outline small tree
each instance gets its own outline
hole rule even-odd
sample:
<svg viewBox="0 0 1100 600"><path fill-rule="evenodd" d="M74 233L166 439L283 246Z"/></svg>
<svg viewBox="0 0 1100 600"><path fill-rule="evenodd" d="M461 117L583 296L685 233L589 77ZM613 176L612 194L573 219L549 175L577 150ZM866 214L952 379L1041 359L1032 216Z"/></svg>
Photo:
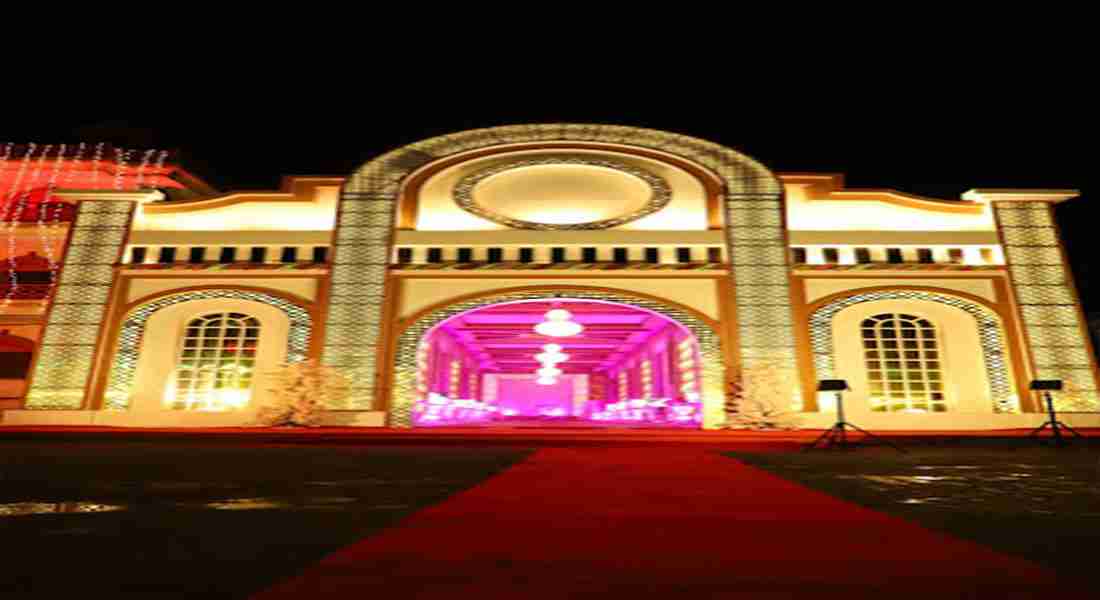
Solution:
<svg viewBox="0 0 1100 600"><path fill-rule="evenodd" d="M260 408L256 418L258 426L300 426L313 427L319 425L322 412L325 407L335 405L345 399L349 392L349 382L340 372L333 368L321 364L314 359L282 365L270 375L274 381L274 386L269 390L274 394L273 402Z"/></svg>
<svg viewBox="0 0 1100 600"><path fill-rule="evenodd" d="M731 383L731 388L726 401L726 427L732 429L754 429L758 430L781 429L793 429L797 427L797 417L789 410L793 388L790 376L780 368L775 360L764 360L743 365L739 379Z"/></svg>

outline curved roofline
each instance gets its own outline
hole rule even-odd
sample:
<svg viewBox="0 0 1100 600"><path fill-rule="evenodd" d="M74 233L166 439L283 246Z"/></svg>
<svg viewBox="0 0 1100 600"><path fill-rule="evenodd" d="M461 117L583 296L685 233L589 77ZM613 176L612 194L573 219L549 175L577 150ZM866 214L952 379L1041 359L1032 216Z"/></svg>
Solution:
<svg viewBox="0 0 1100 600"><path fill-rule="evenodd" d="M802 185L810 195L807 200L811 202L818 201L877 201L906 207L939 212L976 214L985 210L985 203L973 201L965 196L960 200L941 199L921 196L889 188L844 188L844 174L832 173L776 173L783 185Z"/></svg>
<svg viewBox="0 0 1100 600"><path fill-rule="evenodd" d="M204 197L147 203L143 205L144 211L151 214L162 214L180 212L190 212L254 202L298 202L311 203L315 201L316 189L326 185L341 186L347 178L342 176L283 176L279 191L232 191Z"/></svg>

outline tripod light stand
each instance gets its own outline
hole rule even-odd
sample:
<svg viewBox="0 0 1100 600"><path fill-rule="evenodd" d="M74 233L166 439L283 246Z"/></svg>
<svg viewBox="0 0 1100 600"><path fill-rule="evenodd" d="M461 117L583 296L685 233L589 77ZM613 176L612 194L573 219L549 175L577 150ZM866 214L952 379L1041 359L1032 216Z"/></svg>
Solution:
<svg viewBox="0 0 1100 600"><path fill-rule="evenodd" d="M1031 432L1028 437L1037 439L1042 431L1048 427L1052 430L1055 445L1061 447L1067 443L1062 433L1062 429L1069 431L1076 438L1083 437L1072 428L1058 420L1053 404L1051 391L1061 391L1063 382L1059 380L1033 380L1030 384L1029 389L1043 392L1048 414L1048 420Z"/></svg>
<svg viewBox="0 0 1100 600"><path fill-rule="evenodd" d="M889 446L902 453L906 453L903 449L896 445L857 426L846 421L843 406L843 392L850 390L846 380L831 379L827 380L819 380L817 391L830 391L835 393L837 412L837 421L820 436L811 443L804 447L803 452L818 448L819 443L822 450L837 447L844 449L851 447L852 443L848 440L847 429L851 429L859 432L881 444Z"/></svg>

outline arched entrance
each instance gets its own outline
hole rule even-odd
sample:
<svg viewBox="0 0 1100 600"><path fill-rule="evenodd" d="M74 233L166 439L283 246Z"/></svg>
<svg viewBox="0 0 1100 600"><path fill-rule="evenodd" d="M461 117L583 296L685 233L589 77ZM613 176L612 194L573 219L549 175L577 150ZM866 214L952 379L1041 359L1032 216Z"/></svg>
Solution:
<svg viewBox="0 0 1100 600"><path fill-rule="evenodd" d="M390 425L399 427L480 423L518 419L611 425L714 427L724 422L723 365L720 338L709 321L689 309L643 297L600 290L569 289L565 290L517 290L458 301L426 311L411 321L397 338L388 413ZM538 334L534 328L552 309L564 309L584 328L579 334L557 338ZM561 372L553 384L538 384L536 373L545 344L558 344L569 358L559 365Z"/></svg>
<svg viewBox="0 0 1100 600"><path fill-rule="evenodd" d="M353 382L348 409L367 410L389 402L387 389L413 385L413 368L394 375L392 385L386 373L379 373L374 351L363 350L363 340L379 339L387 334L388 308L396 301L386 280L393 249L394 229L402 186L420 169L437 162L492 148L520 151L536 146L565 153L581 145L590 150L595 145L619 149L639 149L671 155L713 175L720 188L715 195L713 212L722 222L733 289L730 321L737 324L736 335L730 337L730 357L743 364L767 356L785 370L795 371L796 354L789 283L787 241L784 230L783 189L777 177L761 164L740 152L700 139L667 132L632 127L559 123L507 126L467 131L428 139L377 157L356 170L347 180L340 195L332 267L332 284L323 344L323 362L346 372ZM403 361L412 366L417 345L402 343ZM391 424L408 424L409 412L391 410Z"/></svg>

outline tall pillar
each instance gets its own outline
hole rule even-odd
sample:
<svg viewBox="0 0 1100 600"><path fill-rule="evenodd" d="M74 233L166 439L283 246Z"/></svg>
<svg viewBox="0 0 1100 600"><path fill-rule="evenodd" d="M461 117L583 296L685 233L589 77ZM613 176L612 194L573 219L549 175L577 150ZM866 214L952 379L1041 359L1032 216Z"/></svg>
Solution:
<svg viewBox="0 0 1100 600"><path fill-rule="evenodd" d="M1053 216L1053 204L1077 196L1078 192L1070 190L970 190L963 198L991 202L1001 239L1034 369L1033 378L1061 380L1077 393L1055 394L1055 400L1063 410L1097 410L1100 406L1097 390L1096 363L1070 270L1067 264Z"/></svg>
<svg viewBox="0 0 1100 600"><path fill-rule="evenodd" d="M91 373L96 350L110 300L115 277L114 265L118 263L136 201L150 198L150 193L111 193L59 194L60 198L81 200L71 230L70 239L62 260L59 278L36 359L32 382L24 406L29 409L80 409L88 406L85 390Z"/></svg>

